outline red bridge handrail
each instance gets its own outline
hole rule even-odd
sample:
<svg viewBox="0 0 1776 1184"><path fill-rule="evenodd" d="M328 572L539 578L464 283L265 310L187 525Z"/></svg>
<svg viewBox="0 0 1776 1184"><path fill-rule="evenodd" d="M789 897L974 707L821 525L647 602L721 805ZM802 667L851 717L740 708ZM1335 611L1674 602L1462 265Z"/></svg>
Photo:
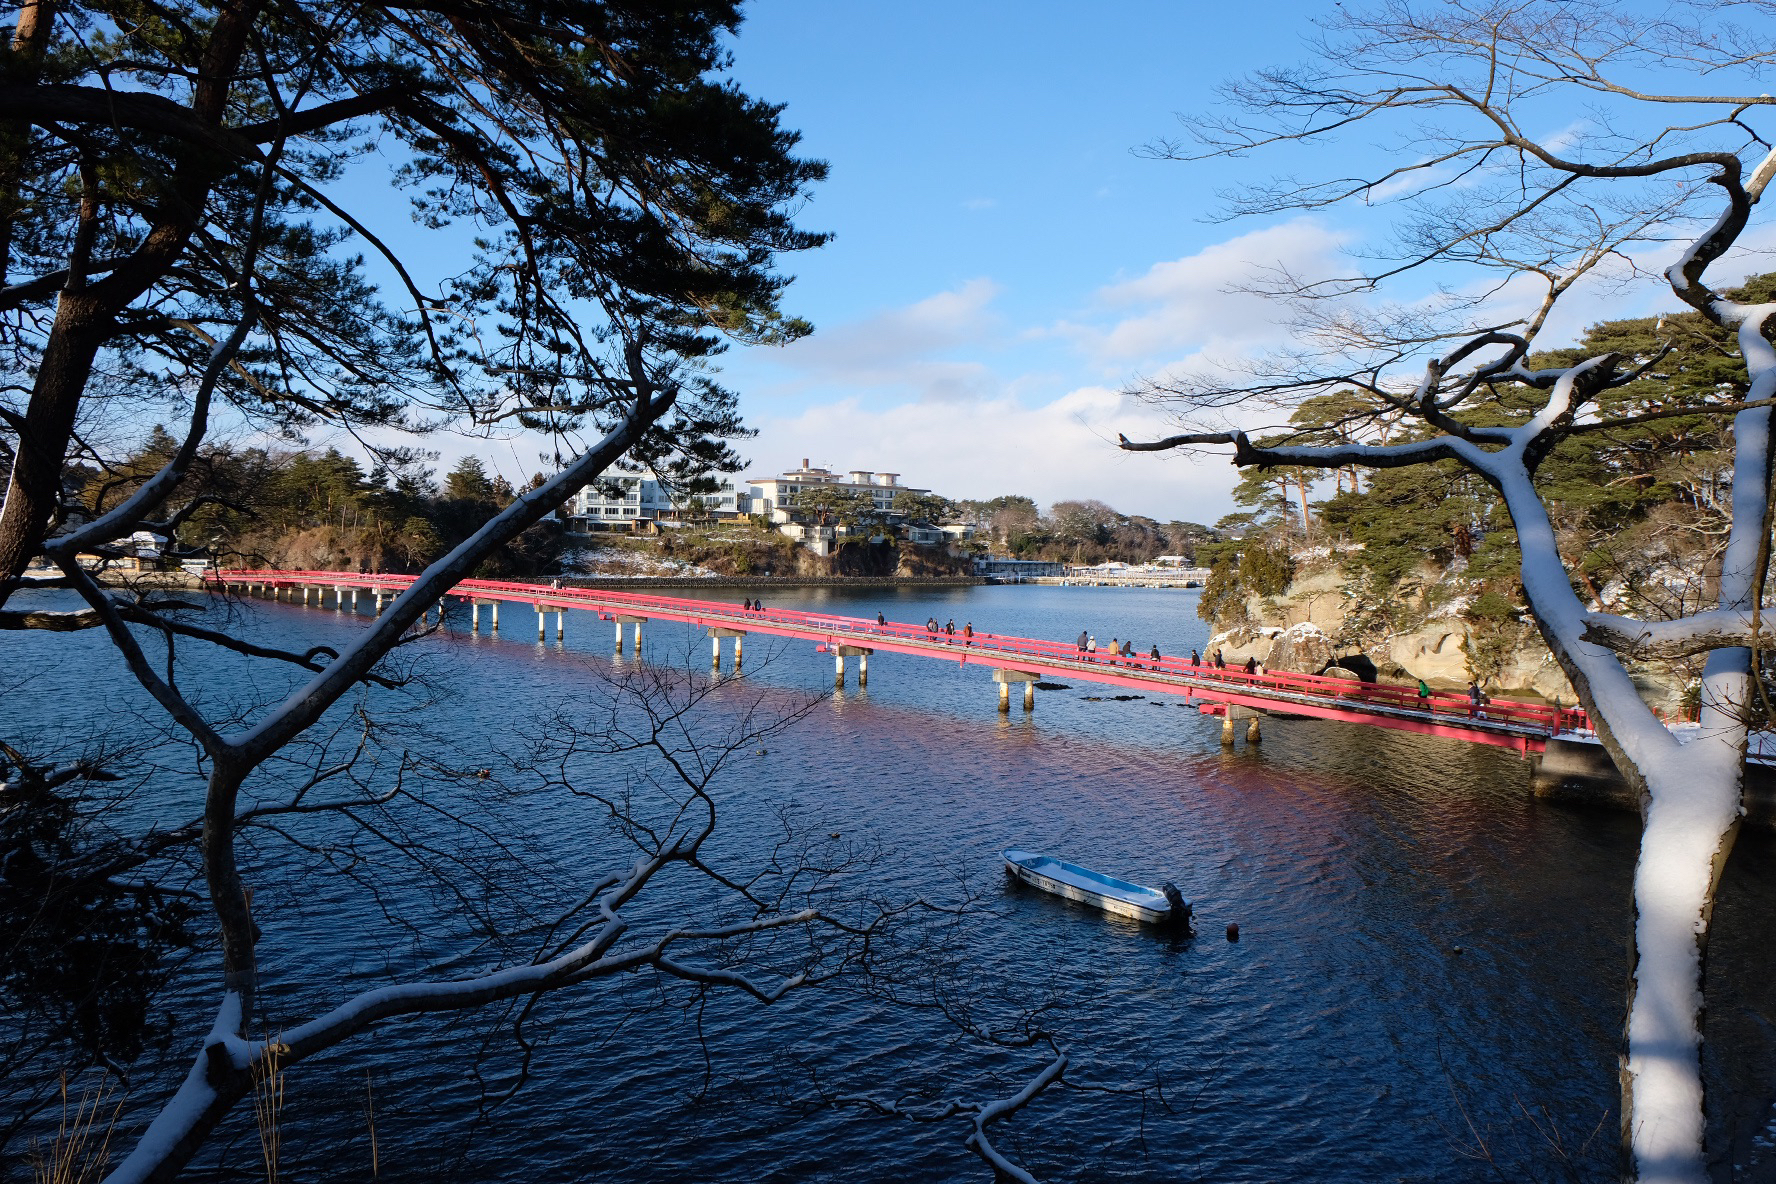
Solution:
<svg viewBox="0 0 1776 1184"><path fill-rule="evenodd" d="M854 640L860 645L870 639L948 646L982 655L1036 658L1081 668L1093 666L1133 674L1151 673L1246 691L1257 697L1273 697L1280 693L1333 701L1340 706L1389 708L1465 720L1476 718L1467 693L1439 691L1421 697L1414 687L1279 671L1250 674L1239 668L1217 669L1205 662L1193 666L1186 658L1081 653L1076 643L1002 635L976 630L970 638L916 624L774 608L750 610L729 602L661 596L602 588L555 587L517 581L463 579L446 594L462 598L509 598L552 610L561 608L630 609L640 616L651 610L827 633L830 641ZM416 577L402 574L370 574L330 571L232 570L205 574L211 583L321 584L405 590ZM1485 721L1535 729L1548 735L1589 728L1584 711L1550 704L1493 698L1480 707Z"/></svg>

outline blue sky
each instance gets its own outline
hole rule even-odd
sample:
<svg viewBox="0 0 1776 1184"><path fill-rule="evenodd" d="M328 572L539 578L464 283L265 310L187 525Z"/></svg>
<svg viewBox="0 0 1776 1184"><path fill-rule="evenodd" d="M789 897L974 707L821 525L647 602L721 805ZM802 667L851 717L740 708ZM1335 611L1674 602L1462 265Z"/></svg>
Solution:
<svg viewBox="0 0 1776 1184"><path fill-rule="evenodd" d="M1325 178L1379 163L1372 137L1400 129L1363 129L1341 143L1228 161L1160 162L1137 154L1138 147L1181 132L1176 116L1216 109L1218 84L1256 68L1297 62L1326 0L1283 0L1252 7L1133 0L1089 9L1058 2L871 5L793 0L757 0L733 45L733 76L748 92L785 105L784 123L803 132L803 151L832 166L799 221L837 236L827 247L784 260L796 279L785 305L816 324L816 334L785 349L735 348L721 364L757 437L742 444L750 475L769 475L807 459L845 469L890 470L951 497L1098 498L1126 512L1211 523L1230 510L1235 473L1224 459L1120 453L1114 437L1164 434L1166 416L1120 394L1136 378L1259 352L1287 342L1279 307L1229 289L1263 267L1319 273L1382 228L1398 209L1349 207L1316 216L1216 222L1220 192L1282 172ZM1669 308L1671 292L1658 284L1576 296L1542 340L1563 343L1590 321ZM518 483L538 468L539 440L430 437L443 467L472 452ZM404 217L405 199L387 190L387 162L366 161L348 180L392 197L383 231L451 272L452 250ZM1534 135L1557 138L1586 117L1569 105L1552 107ZM1402 163L1418 150L1409 138L1390 145L1387 163ZM1437 275L1411 280L1393 297L1413 301Z"/></svg>
<svg viewBox="0 0 1776 1184"><path fill-rule="evenodd" d="M745 450L760 471L810 458L849 467L900 470L906 480L961 498L1023 492L1046 504L1062 497L1097 497L1129 512L1210 521L1230 509L1231 469L1221 464L1123 455L1110 446L1116 431L1154 426L1154 415L1117 397L1122 384L1208 344L1240 337L1221 292L1232 268L1310 248L1319 228L1210 225L1204 219L1231 178L1226 167L1158 162L1135 155L1136 146L1178 131L1174 113L1210 108L1218 82L1293 46L1320 3L1267 4L1261 32L1244 6L1133 2L1089 9L1064 3L845 5L769 0L753 5L735 46L734 76L753 93L788 106L784 118L833 172L802 216L806 225L836 233L830 246L789 262L798 279L788 305L817 324L817 335L787 350L736 350L723 365L759 435ZM1246 249L1217 247L1241 235ZM1211 259L1177 265L1208 249Z"/></svg>

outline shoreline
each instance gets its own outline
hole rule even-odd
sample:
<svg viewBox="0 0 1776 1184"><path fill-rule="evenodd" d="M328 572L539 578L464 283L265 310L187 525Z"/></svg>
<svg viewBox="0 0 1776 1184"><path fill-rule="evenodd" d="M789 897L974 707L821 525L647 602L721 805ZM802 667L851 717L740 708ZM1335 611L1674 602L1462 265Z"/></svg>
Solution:
<svg viewBox="0 0 1776 1184"><path fill-rule="evenodd" d="M891 577L834 576L818 577L775 576L653 577L563 576L558 579L561 587L593 587L617 589L628 587L718 588L863 586L868 587L960 587L987 586L988 580L978 576ZM554 578L537 577L514 581L548 586Z"/></svg>

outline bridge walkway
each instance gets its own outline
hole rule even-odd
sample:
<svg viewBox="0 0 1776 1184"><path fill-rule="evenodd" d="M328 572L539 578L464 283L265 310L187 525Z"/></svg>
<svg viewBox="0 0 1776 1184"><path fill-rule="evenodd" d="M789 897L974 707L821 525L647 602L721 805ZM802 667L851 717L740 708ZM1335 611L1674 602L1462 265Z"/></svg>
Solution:
<svg viewBox="0 0 1776 1184"><path fill-rule="evenodd" d="M1218 669L1177 656L1124 658L1081 653L1076 644L976 631L971 637L928 629L927 625L772 608L746 610L739 603L592 588L561 588L530 583L469 579L457 584L448 595L469 603L525 605L537 611L539 639L546 613L557 613L557 637L562 635L566 610L590 611L617 625L617 646L621 649L623 624L656 620L684 622L713 632L718 663L721 637L739 638L755 634L811 641L834 656L842 682L844 658L885 652L987 667L1002 688L1011 682L1026 682L1026 706L1032 702L1028 683L1051 677L1138 691L1177 695L1208 713L1226 716L1255 713L1328 719L1540 753L1555 734L1589 728L1583 712L1550 704L1494 699L1475 714L1464 692L1436 692L1421 698L1415 688L1318 675ZM338 607L346 590L372 591L380 611L383 595L404 592L414 576L312 571L225 571L210 580L234 588L296 589L334 591Z"/></svg>

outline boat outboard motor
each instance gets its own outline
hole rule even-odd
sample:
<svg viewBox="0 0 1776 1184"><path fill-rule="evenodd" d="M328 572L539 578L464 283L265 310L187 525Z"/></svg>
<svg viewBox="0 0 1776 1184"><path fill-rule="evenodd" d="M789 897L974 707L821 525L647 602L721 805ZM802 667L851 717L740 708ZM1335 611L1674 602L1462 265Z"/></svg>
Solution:
<svg viewBox="0 0 1776 1184"><path fill-rule="evenodd" d="M1161 890L1170 905L1172 923L1184 929L1190 929L1193 916L1193 909L1191 903L1183 897L1179 889L1169 881L1161 885Z"/></svg>

